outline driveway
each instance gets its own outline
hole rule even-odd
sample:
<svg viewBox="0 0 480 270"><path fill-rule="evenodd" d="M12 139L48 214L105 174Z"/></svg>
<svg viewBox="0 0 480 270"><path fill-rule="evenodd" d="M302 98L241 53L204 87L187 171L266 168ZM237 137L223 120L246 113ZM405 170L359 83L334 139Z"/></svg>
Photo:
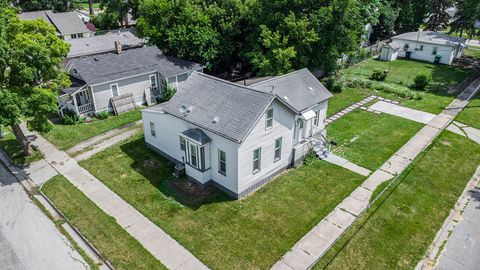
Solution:
<svg viewBox="0 0 480 270"><path fill-rule="evenodd" d="M20 184L16 180L12 174L0 162L0 269L17 269L26 270L30 269L47 270L63 269L82 270L89 268L82 258L71 246L64 236L57 230L55 226L31 200Z"/></svg>
<svg viewBox="0 0 480 270"><path fill-rule="evenodd" d="M472 194L472 198L469 202L464 211L463 218L454 229L448 241L444 252L441 256L438 264L436 268L438 270L480 270L480 219L480 188L477 187L474 194Z"/></svg>

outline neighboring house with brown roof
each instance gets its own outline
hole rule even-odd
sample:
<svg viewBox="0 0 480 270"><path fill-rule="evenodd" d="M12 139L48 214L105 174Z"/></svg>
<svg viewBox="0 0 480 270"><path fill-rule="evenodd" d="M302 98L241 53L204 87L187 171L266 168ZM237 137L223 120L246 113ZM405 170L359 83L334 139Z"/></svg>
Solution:
<svg viewBox="0 0 480 270"><path fill-rule="evenodd" d="M51 24L56 28L57 34L59 37L65 40L87 37L94 34L93 32L88 29L84 23L79 17L76 12L66 12L54 13L50 10L46 10L42 11L26 12L19 14L19 17L24 20L29 20L42 19Z"/></svg>
<svg viewBox="0 0 480 270"><path fill-rule="evenodd" d="M326 133L325 124L328 100L333 96L306 68L281 76L277 77L249 86L240 85L198 72L193 72L177 91L170 101L142 110L145 140L147 145L177 164L183 164L188 177L203 185L213 184L235 198L242 198L259 188L288 167L298 164L314 145L324 140Z"/></svg>

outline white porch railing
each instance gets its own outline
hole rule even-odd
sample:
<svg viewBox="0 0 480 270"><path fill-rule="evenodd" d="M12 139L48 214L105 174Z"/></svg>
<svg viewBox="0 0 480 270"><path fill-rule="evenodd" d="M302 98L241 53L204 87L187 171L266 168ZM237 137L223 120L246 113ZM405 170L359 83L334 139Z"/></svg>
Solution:
<svg viewBox="0 0 480 270"><path fill-rule="evenodd" d="M88 112L93 110L93 106L92 103L88 103L83 105L78 106L78 113L83 113Z"/></svg>

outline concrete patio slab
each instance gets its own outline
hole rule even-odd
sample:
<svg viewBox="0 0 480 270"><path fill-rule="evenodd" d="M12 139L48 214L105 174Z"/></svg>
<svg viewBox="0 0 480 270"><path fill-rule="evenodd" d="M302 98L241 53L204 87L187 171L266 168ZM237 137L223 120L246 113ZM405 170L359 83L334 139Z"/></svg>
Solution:
<svg viewBox="0 0 480 270"><path fill-rule="evenodd" d="M436 116L433 114L413 109L391 103L386 101L379 101L372 105L370 109L400 117L413 121L419 122L425 124L432 120Z"/></svg>

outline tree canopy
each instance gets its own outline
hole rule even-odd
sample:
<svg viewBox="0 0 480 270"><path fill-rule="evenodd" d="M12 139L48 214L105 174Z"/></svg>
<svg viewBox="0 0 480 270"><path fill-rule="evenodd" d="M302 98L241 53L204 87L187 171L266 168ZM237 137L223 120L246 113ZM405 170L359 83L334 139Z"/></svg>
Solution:
<svg viewBox="0 0 480 270"><path fill-rule="evenodd" d="M51 10L57 12L63 12L73 10L78 7L76 1L68 0L20 0L17 5L25 12L32 11L47 10Z"/></svg>
<svg viewBox="0 0 480 270"><path fill-rule="evenodd" d="M23 119L28 119L30 126L33 130L45 132L51 129L51 124L46 116L50 113L57 111L57 91L62 88L68 87L70 83L68 77L61 69L61 62L65 59L70 46L56 36L54 27L41 20L19 20L15 10L5 5L0 5L0 125L11 126L18 140L25 146L24 150L28 152L28 145L18 126Z"/></svg>

